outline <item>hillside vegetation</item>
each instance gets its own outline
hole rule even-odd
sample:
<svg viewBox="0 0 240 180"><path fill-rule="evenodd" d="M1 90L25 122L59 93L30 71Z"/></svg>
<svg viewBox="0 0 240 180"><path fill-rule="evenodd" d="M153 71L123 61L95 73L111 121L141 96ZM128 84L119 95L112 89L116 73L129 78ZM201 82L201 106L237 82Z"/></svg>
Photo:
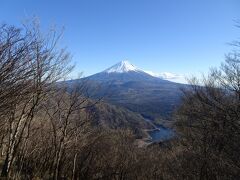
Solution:
<svg viewBox="0 0 240 180"><path fill-rule="evenodd" d="M187 85L175 83L165 80L151 76L148 74L141 71L127 71L129 72L115 73L109 73L103 72L78 80L74 80L79 82L83 81L87 82L92 93L93 97L98 98L103 97L107 102L126 108L131 111L138 113L152 120L168 120L172 121L172 114L178 107L180 103L182 95L181 88L187 88ZM68 83L70 84L74 82L74 81Z"/></svg>
<svg viewBox="0 0 240 180"><path fill-rule="evenodd" d="M182 101L179 108L174 117L177 136L169 141L139 147L136 138L143 135L142 129L150 126L138 115L126 109L104 103L97 99L93 100L86 96L85 85L79 84L71 88L67 86L59 86L59 81L64 79L73 67L69 63L70 57L66 50L59 49L57 43L59 38L58 33L53 31L46 35L42 34L37 24L28 24L21 29L7 25L0 26L0 149L0 158L1 178L10 179L85 179L120 180L125 179L136 180L157 179L170 180L174 179L179 180L201 180L240 179L240 173L240 80L240 60L239 51L235 51L227 56L225 61L220 68L211 70L208 76L200 80L192 79L191 86L183 91ZM235 43L238 48L240 43ZM149 102L143 106L148 106Z"/></svg>

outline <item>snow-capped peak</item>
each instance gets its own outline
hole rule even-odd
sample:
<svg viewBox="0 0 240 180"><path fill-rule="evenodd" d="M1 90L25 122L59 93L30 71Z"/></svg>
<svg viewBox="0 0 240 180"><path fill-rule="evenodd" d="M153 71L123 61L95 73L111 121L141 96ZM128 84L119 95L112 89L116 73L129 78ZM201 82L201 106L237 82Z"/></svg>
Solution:
<svg viewBox="0 0 240 180"><path fill-rule="evenodd" d="M133 65L129 62L127 61L122 61L105 70L104 72L109 73L122 73L132 71L138 71L138 69Z"/></svg>

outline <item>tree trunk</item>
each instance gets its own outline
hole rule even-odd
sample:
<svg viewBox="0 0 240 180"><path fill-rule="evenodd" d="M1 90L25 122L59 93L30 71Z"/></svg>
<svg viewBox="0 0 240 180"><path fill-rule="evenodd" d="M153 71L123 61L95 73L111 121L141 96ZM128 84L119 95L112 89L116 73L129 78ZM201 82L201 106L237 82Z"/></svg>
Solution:
<svg viewBox="0 0 240 180"><path fill-rule="evenodd" d="M76 162L78 153L76 153L74 157L73 164L72 178L72 180L76 179L75 178L76 168Z"/></svg>

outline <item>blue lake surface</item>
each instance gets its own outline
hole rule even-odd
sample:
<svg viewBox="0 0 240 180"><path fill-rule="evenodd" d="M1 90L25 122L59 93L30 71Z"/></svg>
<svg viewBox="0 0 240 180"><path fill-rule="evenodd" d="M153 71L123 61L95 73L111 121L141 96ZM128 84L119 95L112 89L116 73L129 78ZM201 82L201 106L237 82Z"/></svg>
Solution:
<svg viewBox="0 0 240 180"><path fill-rule="evenodd" d="M159 125L156 125L158 129L152 130L153 131L148 131L148 132L151 137L153 142L157 142L161 141L168 140L174 137L175 133L171 128L167 128L163 126Z"/></svg>

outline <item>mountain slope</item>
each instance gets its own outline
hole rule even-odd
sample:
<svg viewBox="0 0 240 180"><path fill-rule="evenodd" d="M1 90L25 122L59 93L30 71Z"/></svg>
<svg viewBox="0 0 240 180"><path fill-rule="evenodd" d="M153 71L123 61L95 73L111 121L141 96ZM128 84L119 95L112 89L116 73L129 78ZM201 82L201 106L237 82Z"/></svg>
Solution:
<svg viewBox="0 0 240 180"><path fill-rule="evenodd" d="M137 68L129 62L127 61L122 61L118 63L109 68L102 72L109 73L123 73L133 71L137 72L139 71L138 68Z"/></svg>
<svg viewBox="0 0 240 180"><path fill-rule="evenodd" d="M107 83L114 81L115 83L117 82L122 83L132 81L144 81L160 83L170 83L169 81L158 78L151 75L139 69L127 61L121 61L113 66L101 72L88 77L85 79L96 81L101 83L104 82L109 82Z"/></svg>
<svg viewBox="0 0 240 180"><path fill-rule="evenodd" d="M90 86L88 89L92 96L96 97L103 97L108 102L120 106L124 107L143 116L153 120L170 120L172 112L173 112L180 102L181 96L181 92L180 88L185 87L186 85L175 83L155 77L137 68L133 65L127 61L123 61L107 69L102 72L96 74L85 78L80 80L87 81Z"/></svg>
<svg viewBox="0 0 240 180"><path fill-rule="evenodd" d="M144 130L149 129L153 129L154 127L149 122L145 121L143 117L140 115L136 113L130 111L124 108L112 105L109 104L104 102L101 102L85 110L92 116L92 122L94 126L95 126L112 129L129 129L139 138L147 137L147 132Z"/></svg>

